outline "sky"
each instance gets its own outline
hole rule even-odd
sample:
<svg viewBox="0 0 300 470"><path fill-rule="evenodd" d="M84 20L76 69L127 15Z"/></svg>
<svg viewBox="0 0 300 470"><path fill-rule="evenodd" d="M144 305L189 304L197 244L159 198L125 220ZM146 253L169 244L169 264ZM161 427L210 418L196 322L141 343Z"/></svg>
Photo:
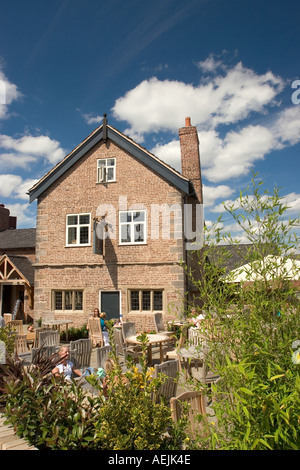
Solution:
<svg viewBox="0 0 300 470"><path fill-rule="evenodd" d="M254 171L271 192L276 184L280 189L280 194L288 204L291 218L300 214L299 176L300 172L300 64L299 60L300 8L299 0L156 0L47 0L12 0L0 3L0 202L10 210L10 215L18 217L17 228L36 227L36 201L29 205L28 189L102 123L103 113L107 113L108 123L130 137L180 172L179 130L188 115L199 133L201 166L204 189L204 211L206 224L212 224L224 211L223 202L231 202L248 186ZM231 226L225 215L224 226Z"/></svg>

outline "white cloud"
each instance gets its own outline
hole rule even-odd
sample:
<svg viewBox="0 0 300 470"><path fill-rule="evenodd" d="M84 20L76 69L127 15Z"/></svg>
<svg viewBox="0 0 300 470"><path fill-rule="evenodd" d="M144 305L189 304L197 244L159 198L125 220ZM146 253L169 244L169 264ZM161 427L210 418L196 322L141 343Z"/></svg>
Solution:
<svg viewBox="0 0 300 470"><path fill-rule="evenodd" d="M28 206L28 204L23 204L19 203L13 204L9 203L11 204L5 206L10 210L10 215L14 217L17 217L17 228L34 227L36 226L36 212L35 208Z"/></svg>
<svg viewBox="0 0 300 470"><path fill-rule="evenodd" d="M247 175L257 160L261 160L272 151L300 142L300 106L295 106L282 110L278 107L277 99L285 84L283 79L270 72L260 75L244 66L241 62L230 68L211 54L207 59L197 64L198 68L211 76L210 82L206 77L197 85L171 80L159 80L155 77L143 81L116 101L112 111L116 119L127 121L130 126L124 131L137 141L142 143L147 133L170 131L176 133L176 137L166 144L158 144L150 151L179 171L181 170L179 140L177 136L178 128L183 127L185 116L191 116L193 125L197 126L199 134L201 167L204 178L213 183L225 182L230 179ZM247 119L260 117L260 124L251 125ZM238 124L239 130L225 129L223 125Z"/></svg>
<svg viewBox="0 0 300 470"><path fill-rule="evenodd" d="M23 95L18 89L16 85L10 82L3 72L0 69L0 119L4 119L8 117L8 106L15 100L19 99Z"/></svg>
<svg viewBox="0 0 300 470"><path fill-rule="evenodd" d="M23 180L21 176L13 174L0 174L0 196L4 197L8 197L21 199L28 200L28 195L26 194L29 189L39 180L35 179L27 179Z"/></svg>
<svg viewBox="0 0 300 470"><path fill-rule="evenodd" d="M283 80L270 72L260 75L238 63L232 68L227 70L221 75L212 77L209 82L201 83L197 86L173 80L159 80L155 77L143 81L116 101L112 111L117 120L126 120L131 126L125 131L131 135L140 135L150 132L155 132L165 130L177 131L178 127L183 125L184 116L192 116L193 123L203 129L210 129L222 124L234 123L246 118L253 112L263 113L267 111L267 106L276 104L275 98L283 87Z"/></svg>
<svg viewBox="0 0 300 470"><path fill-rule="evenodd" d="M300 140L300 106L295 106L295 105L282 111L274 123L272 130L274 134L277 138L277 148L282 148L286 146L293 145L297 144Z"/></svg>
<svg viewBox="0 0 300 470"><path fill-rule="evenodd" d="M0 148L7 150L11 150L18 153L11 154L15 158L14 162L16 163L19 157L20 157L24 164L24 156L26 161L40 158L44 158L52 164L55 164L65 156L65 151L60 146L59 142L50 138L47 136L34 136L26 135L20 138L15 139L6 135L0 135ZM7 158L7 154L5 154L5 158Z"/></svg>
<svg viewBox="0 0 300 470"><path fill-rule="evenodd" d="M254 126L250 125L242 127L239 131L230 131L222 137L216 129L203 130L198 133L200 145L200 155L202 174L206 179L214 183L228 180L243 175L247 175L256 161L264 159L272 150L279 150L289 146L297 144L300 140L300 106L293 106L278 113L268 126L258 125ZM178 139L165 144L157 144L152 150L153 153L180 171L180 152L179 143Z"/></svg>
<svg viewBox="0 0 300 470"><path fill-rule="evenodd" d="M293 192L284 196L284 201L287 205L288 207L287 212L293 214L300 216L300 194L298 194L294 192Z"/></svg>
<svg viewBox="0 0 300 470"><path fill-rule="evenodd" d="M103 116L95 115L91 114L93 113L89 113L87 114L83 114L83 117L86 122L90 125L92 124L96 124L100 125L103 119Z"/></svg>
<svg viewBox="0 0 300 470"><path fill-rule="evenodd" d="M22 184L22 179L20 176L11 174L1 174L0 177L0 195L6 197L11 197L14 192L15 189L21 184Z"/></svg>
<svg viewBox="0 0 300 470"><path fill-rule="evenodd" d="M217 199L223 198L221 199L227 198L233 194L235 190L226 185L212 186L203 185L203 196L205 207L209 207L213 205Z"/></svg>
<svg viewBox="0 0 300 470"><path fill-rule="evenodd" d="M17 188L14 189L14 197L19 199L23 199L27 201L28 201L28 194L27 194L29 189L38 182L38 179L24 179L21 184L19 184Z"/></svg>
<svg viewBox="0 0 300 470"><path fill-rule="evenodd" d="M35 157L28 155L24 155L12 153L0 153L0 164L2 171L7 168L11 169L15 167L20 168L30 168L30 164L36 162L36 157Z"/></svg>
<svg viewBox="0 0 300 470"><path fill-rule="evenodd" d="M244 128L239 132L229 131L223 141L218 138L213 149L214 153L213 158L209 159L211 163L209 167L203 169L203 175L210 181L215 182L224 181L231 178L247 174L255 161L261 159L274 148L274 136L270 130L262 126L249 126Z"/></svg>
<svg viewBox="0 0 300 470"><path fill-rule="evenodd" d="M223 61L219 59L217 60L213 54L210 54L208 58L203 61L200 61L196 64L198 68L207 73L214 73L218 70L217 69L221 68L225 69L226 68L224 65Z"/></svg>
<svg viewBox="0 0 300 470"><path fill-rule="evenodd" d="M152 153L178 171L181 171L180 151L180 147L179 140L174 140L166 144L158 144L153 148L151 149L151 153Z"/></svg>

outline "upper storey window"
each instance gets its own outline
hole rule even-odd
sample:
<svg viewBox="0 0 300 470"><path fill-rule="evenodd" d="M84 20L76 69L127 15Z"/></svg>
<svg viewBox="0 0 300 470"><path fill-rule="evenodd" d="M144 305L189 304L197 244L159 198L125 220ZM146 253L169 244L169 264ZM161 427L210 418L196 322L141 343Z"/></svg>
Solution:
<svg viewBox="0 0 300 470"><path fill-rule="evenodd" d="M142 244L146 243L146 210L142 210L138 211L120 211L120 244Z"/></svg>
<svg viewBox="0 0 300 470"><path fill-rule="evenodd" d="M112 158L108 159L98 159L97 162L97 182L100 183L108 182L112 182L116 181L116 160L115 158Z"/></svg>
<svg viewBox="0 0 300 470"><path fill-rule="evenodd" d="M90 222L91 218L90 214L68 214L67 219L66 242L67 246L74 246L90 245Z"/></svg>

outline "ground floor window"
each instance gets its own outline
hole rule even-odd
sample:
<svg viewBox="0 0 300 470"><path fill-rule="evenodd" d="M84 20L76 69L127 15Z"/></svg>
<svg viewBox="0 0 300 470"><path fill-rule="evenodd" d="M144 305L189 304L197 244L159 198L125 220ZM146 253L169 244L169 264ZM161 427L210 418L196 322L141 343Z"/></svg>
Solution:
<svg viewBox="0 0 300 470"><path fill-rule="evenodd" d="M52 310L73 311L83 311L83 290L54 290L52 293Z"/></svg>
<svg viewBox="0 0 300 470"><path fill-rule="evenodd" d="M146 289L144 290L140 289L138 290L130 290L129 300L130 306L130 311L163 311L163 290L154 290Z"/></svg>

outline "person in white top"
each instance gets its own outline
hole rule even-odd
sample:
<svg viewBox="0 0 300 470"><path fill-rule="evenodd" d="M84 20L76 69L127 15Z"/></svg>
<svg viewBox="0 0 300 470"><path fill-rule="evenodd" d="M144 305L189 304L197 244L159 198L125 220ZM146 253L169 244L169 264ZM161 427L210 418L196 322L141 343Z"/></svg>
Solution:
<svg viewBox="0 0 300 470"><path fill-rule="evenodd" d="M74 372L77 376L81 376L82 374L80 370L74 368L74 364L69 359L69 347L67 346L62 346L59 351L59 355L61 359L61 361L52 371L53 375L63 375L66 379L67 380L71 380L72 374Z"/></svg>
<svg viewBox="0 0 300 470"><path fill-rule="evenodd" d="M191 312L192 316L190 319L190 322L196 327L200 327L201 321L202 320L206 317L202 314L201 313L197 315L197 311L196 308L192 308Z"/></svg>

